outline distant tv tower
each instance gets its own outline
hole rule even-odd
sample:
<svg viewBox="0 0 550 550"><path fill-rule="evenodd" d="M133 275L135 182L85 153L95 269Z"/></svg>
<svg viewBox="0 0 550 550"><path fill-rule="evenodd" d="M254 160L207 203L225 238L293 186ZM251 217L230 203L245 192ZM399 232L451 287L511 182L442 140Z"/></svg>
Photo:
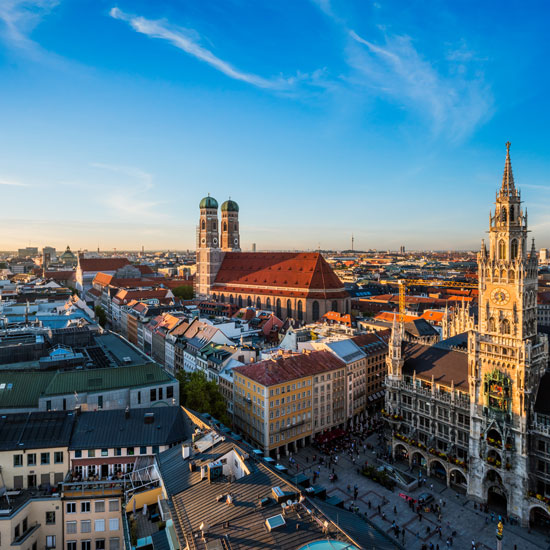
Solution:
<svg viewBox="0 0 550 550"><path fill-rule="evenodd" d="M353 253L354 249L354 236L352 233L351 240L351 250Z"/></svg>

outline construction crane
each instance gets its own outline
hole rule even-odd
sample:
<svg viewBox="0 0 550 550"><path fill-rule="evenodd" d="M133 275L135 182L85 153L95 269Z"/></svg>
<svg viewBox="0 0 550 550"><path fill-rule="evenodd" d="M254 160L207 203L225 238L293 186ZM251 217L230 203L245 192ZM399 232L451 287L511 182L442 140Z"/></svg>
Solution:
<svg viewBox="0 0 550 550"><path fill-rule="evenodd" d="M399 317L400 323L404 322L406 303L405 301L406 287L413 286L428 286L443 287L467 289L478 289L478 284L453 281L444 281L429 279L400 279L398 280L388 280L380 281L381 284L397 284L399 291Z"/></svg>

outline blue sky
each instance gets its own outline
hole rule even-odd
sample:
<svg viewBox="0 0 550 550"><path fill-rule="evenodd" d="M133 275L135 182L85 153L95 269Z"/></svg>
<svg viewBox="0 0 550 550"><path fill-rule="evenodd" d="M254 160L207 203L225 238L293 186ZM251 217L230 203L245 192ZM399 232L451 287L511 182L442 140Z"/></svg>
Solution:
<svg viewBox="0 0 550 550"><path fill-rule="evenodd" d="M230 196L240 204L243 249L255 242L260 249L349 248L352 232L357 248L476 248L488 225L488 212L502 177L506 141L510 139L514 174L529 212L529 223L539 246L550 246L549 72L548 4L541 2L454 2L337 0L131 0L1 0L0 13L0 250L29 245L81 248L194 248L199 199L208 192L221 202Z"/></svg>

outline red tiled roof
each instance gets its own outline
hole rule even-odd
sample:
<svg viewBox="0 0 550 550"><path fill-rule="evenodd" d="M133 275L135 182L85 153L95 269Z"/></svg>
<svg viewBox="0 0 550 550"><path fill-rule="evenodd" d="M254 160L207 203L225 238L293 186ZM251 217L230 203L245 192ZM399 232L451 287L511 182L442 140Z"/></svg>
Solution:
<svg viewBox="0 0 550 550"><path fill-rule="evenodd" d="M92 272L107 271L114 271L131 264L127 258L84 258L80 257L79 264L82 271Z"/></svg>
<svg viewBox="0 0 550 550"><path fill-rule="evenodd" d="M346 364L329 351L316 351L307 353L280 356L267 360L235 368L234 372L246 377L264 386L271 386L328 371L343 368Z"/></svg>
<svg viewBox="0 0 550 550"><path fill-rule="evenodd" d="M273 295L296 295L306 293L309 297L312 293L323 299L326 290L336 290L343 293L343 297L347 295L342 283L320 253L278 253L262 252L258 253L248 252L226 252L214 284L214 290L221 290L245 293L256 293L265 294L270 292L262 290L249 288L254 286L275 287L289 289L284 291L272 289ZM328 294L327 298L338 297L334 294Z"/></svg>
<svg viewBox="0 0 550 550"><path fill-rule="evenodd" d="M71 270L67 271L45 271L43 277L49 279L60 281L65 281L70 279L74 277L75 272Z"/></svg>
<svg viewBox="0 0 550 550"><path fill-rule="evenodd" d="M160 299L165 298L167 293L167 289L149 290L143 290L119 290L113 299L120 303L127 303L133 300L143 300L155 298Z"/></svg>
<svg viewBox="0 0 550 550"><path fill-rule="evenodd" d="M382 321L393 322L394 319L399 320L399 312L381 312L374 317L375 320ZM409 322L420 318L418 316L408 315L405 314L403 317L404 322Z"/></svg>
<svg viewBox="0 0 550 550"><path fill-rule="evenodd" d="M136 268L140 271L142 275L147 275L154 274L154 272L152 268L150 266L146 265L135 265Z"/></svg>

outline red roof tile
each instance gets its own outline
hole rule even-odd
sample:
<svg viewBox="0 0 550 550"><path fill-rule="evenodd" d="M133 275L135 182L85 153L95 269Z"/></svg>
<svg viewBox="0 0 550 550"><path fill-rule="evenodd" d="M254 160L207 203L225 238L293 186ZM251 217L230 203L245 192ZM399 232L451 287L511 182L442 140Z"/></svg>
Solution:
<svg viewBox="0 0 550 550"><path fill-rule="evenodd" d="M283 291L272 289L273 295L298 295L307 293L308 297L313 292L321 297L325 297L325 290L335 290L343 293L343 297L348 296L342 283L320 253L278 253L263 252L259 253L245 252L226 252L214 284L214 290L221 290L245 293L253 291L250 287L260 286L284 288L289 290ZM269 294L269 290L254 289L254 293ZM331 293L327 298L338 297Z"/></svg>
<svg viewBox="0 0 550 550"><path fill-rule="evenodd" d="M107 271L114 271L131 264L127 258L81 258L79 260L79 264L82 271L92 272Z"/></svg>
<svg viewBox="0 0 550 550"><path fill-rule="evenodd" d="M278 356L271 359L235 368L234 372L247 377L256 382L264 386L270 386L279 384L324 372L345 367L345 363L330 352L326 351L316 351L307 353Z"/></svg>

